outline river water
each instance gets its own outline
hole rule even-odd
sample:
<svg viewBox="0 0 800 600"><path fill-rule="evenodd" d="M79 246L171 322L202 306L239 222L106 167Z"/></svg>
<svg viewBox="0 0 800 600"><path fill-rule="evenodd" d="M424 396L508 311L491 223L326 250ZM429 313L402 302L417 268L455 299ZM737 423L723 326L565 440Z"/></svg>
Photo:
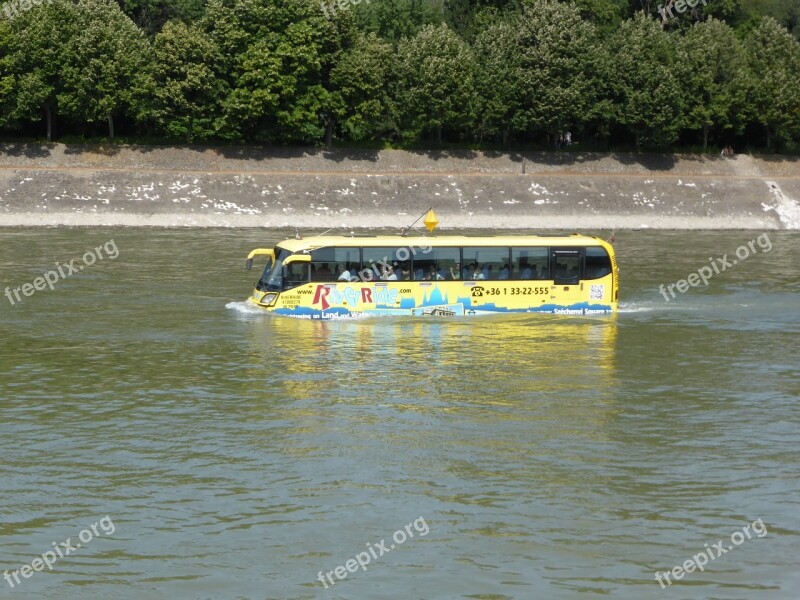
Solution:
<svg viewBox="0 0 800 600"><path fill-rule="evenodd" d="M251 599L402 599L663 598L790 599L800 591L800 343L800 235L773 231L749 248L759 232L620 232L616 243L621 273L621 312L615 317L509 316L478 318L382 318L356 322L313 322L255 314L243 303L259 273L242 269L247 251L290 235L276 230L37 229L0 230L0 284L13 294L0 300L0 571L26 569L0 582L1 595L12 598ZM749 256L712 277L708 287L694 287L666 302L657 287L676 282L744 244ZM15 299L12 290L71 260L85 268L41 291ZM704 571L670 573L663 590L655 575L705 558ZM33 560L69 540L74 549L48 566ZM84 265L87 250L104 257Z"/></svg>

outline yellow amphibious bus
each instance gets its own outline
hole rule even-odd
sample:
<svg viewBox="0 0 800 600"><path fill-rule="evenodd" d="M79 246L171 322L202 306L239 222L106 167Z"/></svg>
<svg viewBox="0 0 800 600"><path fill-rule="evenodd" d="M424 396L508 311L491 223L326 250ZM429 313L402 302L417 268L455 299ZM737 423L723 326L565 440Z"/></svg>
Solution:
<svg viewBox="0 0 800 600"><path fill-rule="evenodd" d="M249 300L257 306L280 315L311 319L334 319L384 315L456 316L498 313L539 312L561 314L600 314L616 312L618 295L618 272L613 247L599 238L575 234L570 236L498 236L476 237L452 236L422 237L387 236L357 237L322 236L281 241L273 248L257 248L248 255L247 268L251 268L255 257L267 256L267 264Z"/></svg>

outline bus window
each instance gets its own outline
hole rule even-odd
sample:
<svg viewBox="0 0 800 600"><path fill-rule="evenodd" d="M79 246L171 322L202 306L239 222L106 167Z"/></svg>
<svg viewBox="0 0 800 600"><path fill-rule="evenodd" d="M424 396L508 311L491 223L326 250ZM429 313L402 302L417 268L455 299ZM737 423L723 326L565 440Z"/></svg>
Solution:
<svg viewBox="0 0 800 600"><path fill-rule="evenodd" d="M288 290L303 284L308 283L309 279L310 267L310 263L290 263L283 268L283 289Z"/></svg>
<svg viewBox="0 0 800 600"><path fill-rule="evenodd" d="M466 267L465 278L471 280L475 278L477 274L482 275L484 280L498 280L510 278L510 259L509 261L510 249L507 247L465 247L463 250L463 257L464 267Z"/></svg>
<svg viewBox="0 0 800 600"><path fill-rule="evenodd" d="M356 247L330 248L311 250L311 281L330 282L341 280L353 281L358 279L358 272L361 268L360 249ZM341 279L345 271L349 272L349 277Z"/></svg>
<svg viewBox="0 0 800 600"><path fill-rule="evenodd" d="M460 248L454 247L436 247L425 253L418 253L413 259L414 278L417 280L455 280L462 279L462 273L460 252Z"/></svg>
<svg viewBox="0 0 800 600"><path fill-rule="evenodd" d="M512 254L511 273L512 279L525 280L545 280L549 279L549 250L545 247L522 247L518 248L512 248Z"/></svg>
<svg viewBox="0 0 800 600"><path fill-rule="evenodd" d="M610 258L605 248L601 247L587 247L585 253L585 279L598 279L604 277L612 272L612 267Z"/></svg>
<svg viewBox="0 0 800 600"><path fill-rule="evenodd" d="M556 285L574 285L579 283L582 276L581 271L583 260L583 254L581 249L553 249L551 252L551 267L553 274L553 280Z"/></svg>
<svg viewBox="0 0 800 600"><path fill-rule="evenodd" d="M268 263L265 268L259 281L256 285L256 289L263 291L279 291L283 289L283 273L282 264L284 259L292 253L287 250L276 246L275 251L275 259L274 263Z"/></svg>
<svg viewBox="0 0 800 600"><path fill-rule="evenodd" d="M367 280L377 280L383 278L394 280L408 279L412 276L410 265L412 254L412 250L406 247L363 247L363 278ZM386 273L386 267L391 267L391 272Z"/></svg>

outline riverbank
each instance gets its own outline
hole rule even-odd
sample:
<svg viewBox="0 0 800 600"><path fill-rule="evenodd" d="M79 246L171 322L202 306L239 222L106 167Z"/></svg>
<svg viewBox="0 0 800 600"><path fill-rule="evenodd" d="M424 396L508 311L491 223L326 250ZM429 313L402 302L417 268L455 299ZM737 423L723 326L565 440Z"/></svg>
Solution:
<svg viewBox="0 0 800 600"><path fill-rule="evenodd" d="M740 155L733 158L679 155L577 153L514 153L375 150L268 149L232 147L212 148L66 146L59 144L0 144L0 226L99 226L368 228L405 226L433 205L443 228L560 229L800 229L800 159Z"/></svg>

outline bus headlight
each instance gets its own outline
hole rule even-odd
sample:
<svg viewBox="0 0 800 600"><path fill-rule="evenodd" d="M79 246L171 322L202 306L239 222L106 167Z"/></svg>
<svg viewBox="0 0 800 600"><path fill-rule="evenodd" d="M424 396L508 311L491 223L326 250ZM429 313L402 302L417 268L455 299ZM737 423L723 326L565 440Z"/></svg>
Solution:
<svg viewBox="0 0 800 600"><path fill-rule="evenodd" d="M277 293L267 293L261 298L260 302L262 305L266 305L268 306L274 303L278 295Z"/></svg>

